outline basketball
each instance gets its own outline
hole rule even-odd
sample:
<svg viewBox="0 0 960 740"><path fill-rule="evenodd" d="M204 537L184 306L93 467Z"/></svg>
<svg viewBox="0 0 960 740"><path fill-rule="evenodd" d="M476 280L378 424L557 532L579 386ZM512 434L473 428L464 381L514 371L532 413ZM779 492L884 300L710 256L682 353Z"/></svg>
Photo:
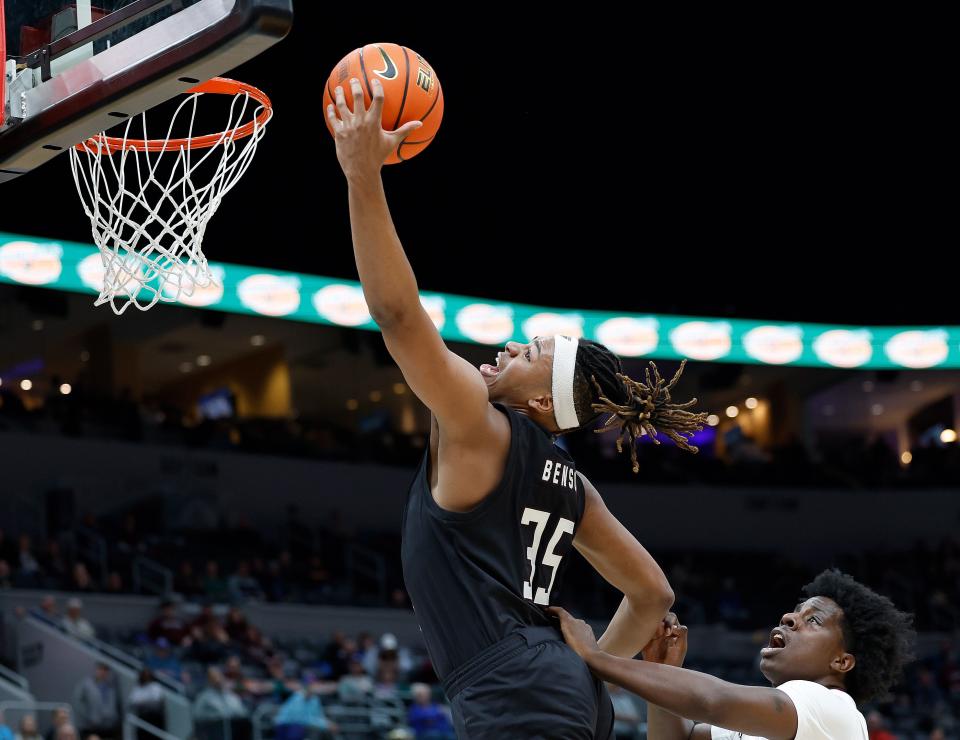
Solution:
<svg viewBox="0 0 960 740"><path fill-rule="evenodd" d="M335 90L338 85L343 87L347 106L353 110L353 101L349 85L351 79L358 78L364 87L365 106L370 106L372 101L371 77L376 76L384 87L382 127L390 132L411 121L418 120L424 125L415 131L385 160L385 164L394 164L411 159L425 149L433 139L441 123L444 104L441 86L434 70L422 56L403 46L390 43L377 43L364 46L349 53L335 66L326 83L323 98L323 111L331 103L335 103ZM329 121L325 119L331 135L333 131Z"/></svg>

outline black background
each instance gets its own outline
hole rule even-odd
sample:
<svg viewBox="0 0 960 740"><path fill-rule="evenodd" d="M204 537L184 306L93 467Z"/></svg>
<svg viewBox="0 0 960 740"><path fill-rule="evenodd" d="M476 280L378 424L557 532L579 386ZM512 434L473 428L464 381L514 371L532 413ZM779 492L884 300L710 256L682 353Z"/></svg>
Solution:
<svg viewBox="0 0 960 740"><path fill-rule="evenodd" d="M863 19L703 16L630 18L603 6L552 7L525 16L490 6L450 4L442 11L414 5L384 10L295 0L295 30L276 47L229 75L262 87L274 100L276 116L250 171L211 222L204 249L212 260L355 278L344 184L324 122L321 98L325 78L342 55L367 42L404 43L431 62L444 88L445 114L438 136L426 151L407 163L385 168L385 182L395 221L422 288L552 306L829 322L959 324L952 262L957 236L948 227L951 107L935 44L915 35L903 19ZM65 156L1 188L0 229L89 242L89 225L80 208Z"/></svg>

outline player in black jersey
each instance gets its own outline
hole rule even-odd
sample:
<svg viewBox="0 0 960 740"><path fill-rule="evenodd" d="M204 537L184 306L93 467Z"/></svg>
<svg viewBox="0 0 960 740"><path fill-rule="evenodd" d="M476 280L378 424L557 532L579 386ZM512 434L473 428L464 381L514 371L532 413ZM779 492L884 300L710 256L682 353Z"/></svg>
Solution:
<svg viewBox="0 0 960 740"><path fill-rule="evenodd" d="M460 740L550 738L574 740L612 737L612 704L602 685L562 640L555 622L544 611L562 576L560 565L572 546L625 597L599 642L607 653L633 658L655 633L674 598L668 582L653 558L607 509L598 493L554 440L556 435L589 425L605 412L611 414L605 428L619 427L618 447L626 440L636 469L635 439L658 428L688 450L687 436L703 425L705 415L688 412L689 404L674 404L669 394L680 373L667 383L655 373L641 384L624 377L618 358L599 343L559 336L537 337L527 344L509 342L493 364L476 368L448 350L420 302L416 281L392 222L380 176L381 163L419 123L413 122L387 133L381 126L383 88L372 78L372 106L366 111L360 80L350 80L354 111L346 106L345 91L339 86L327 114L334 132L338 159L347 180L355 257L367 305L407 383L433 413L429 449L410 488L403 523L402 559L406 584L433 661L452 706L457 735Z"/></svg>

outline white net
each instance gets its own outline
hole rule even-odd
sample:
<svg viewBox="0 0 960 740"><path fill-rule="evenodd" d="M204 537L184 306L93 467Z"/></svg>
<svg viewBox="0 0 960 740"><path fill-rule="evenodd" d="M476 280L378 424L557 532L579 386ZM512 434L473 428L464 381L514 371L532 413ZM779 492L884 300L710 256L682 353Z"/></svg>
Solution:
<svg viewBox="0 0 960 740"><path fill-rule="evenodd" d="M91 221L93 238L100 251L103 265L102 289L94 305L109 303L118 316L132 305L146 311L159 301L176 302L217 282L201 249L206 227L222 200L247 171L272 114L270 106L245 90L235 93L229 107L229 123L222 134L193 136L197 110L204 92L192 92L180 103L171 119L165 139L147 140L147 113L129 119L121 137L108 137L104 132L71 149L71 167L83 207ZM185 137L173 138L172 133L187 125ZM133 138L142 128L142 139Z"/></svg>

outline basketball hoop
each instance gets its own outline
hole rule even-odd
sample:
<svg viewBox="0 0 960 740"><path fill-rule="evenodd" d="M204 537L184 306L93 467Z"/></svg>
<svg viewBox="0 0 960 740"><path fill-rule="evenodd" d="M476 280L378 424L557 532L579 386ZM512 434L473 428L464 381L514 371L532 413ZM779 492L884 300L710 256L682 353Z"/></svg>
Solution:
<svg viewBox="0 0 960 740"><path fill-rule="evenodd" d="M274 111L268 97L255 87L229 79L215 78L189 89L171 119L165 139L147 139L146 113L130 118L121 138L99 133L70 149L71 167L83 207L91 221L93 238L101 253L104 275L97 306L108 302L118 316L131 305L145 311L160 301L174 302L216 282L201 248L206 226L225 196L246 172ZM227 126L221 134L193 135L199 101L205 94L232 95ZM186 137L173 138L174 129L190 115ZM132 138L132 126L139 117L145 138Z"/></svg>

